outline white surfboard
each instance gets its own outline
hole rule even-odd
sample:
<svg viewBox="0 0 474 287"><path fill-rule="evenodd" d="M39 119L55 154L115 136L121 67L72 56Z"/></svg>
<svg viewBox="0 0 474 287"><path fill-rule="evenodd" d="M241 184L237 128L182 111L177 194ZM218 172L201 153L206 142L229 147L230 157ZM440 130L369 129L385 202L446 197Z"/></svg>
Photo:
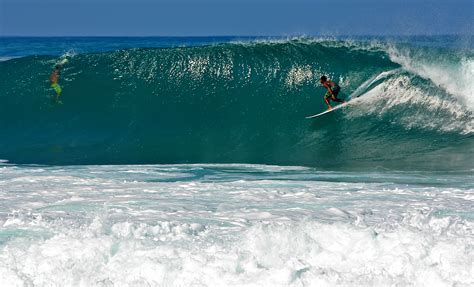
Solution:
<svg viewBox="0 0 474 287"><path fill-rule="evenodd" d="M332 109L324 111L324 112L314 115L305 117L308 119L315 118L316 118L323 115L331 112L337 110L346 106L351 102L349 101L348 101L344 103L332 108Z"/></svg>

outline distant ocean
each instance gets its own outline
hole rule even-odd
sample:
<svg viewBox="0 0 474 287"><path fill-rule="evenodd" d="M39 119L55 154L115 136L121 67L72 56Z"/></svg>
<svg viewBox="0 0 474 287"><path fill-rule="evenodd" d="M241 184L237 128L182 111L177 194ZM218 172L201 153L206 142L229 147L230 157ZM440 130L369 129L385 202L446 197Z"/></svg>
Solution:
<svg viewBox="0 0 474 287"><path fill-rule="evenodd" d="M274 38L270 37L121 38L105 37L38 38L0 37L0 286L345 286L361 285L474 286L474 37L454 36L415 36L411 37ZM319 77L324 74L341 85L341 99L359 99L353 104L314 120L304 118L326 110ZM48 77L56 64L67 57L59 80L62 104L55 104Z"/></svg>

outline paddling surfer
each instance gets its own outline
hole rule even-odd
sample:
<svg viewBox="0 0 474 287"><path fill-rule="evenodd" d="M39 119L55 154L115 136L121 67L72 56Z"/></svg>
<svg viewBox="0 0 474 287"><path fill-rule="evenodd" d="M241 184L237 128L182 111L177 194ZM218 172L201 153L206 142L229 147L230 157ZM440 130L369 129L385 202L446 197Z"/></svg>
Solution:
<svg viewBox="0 0 474 287"><path fill-rule="evenodd" d="M332 106L330 104L330 100L334 101L335 102L344 103L344 100L340 99L337 98L341 88L340 87L336 82L327 79L327 77L323 75L320 79L320 83L327 89L327 93L325 95L325 101L328 107L328 111L332 109Z"/></svg>

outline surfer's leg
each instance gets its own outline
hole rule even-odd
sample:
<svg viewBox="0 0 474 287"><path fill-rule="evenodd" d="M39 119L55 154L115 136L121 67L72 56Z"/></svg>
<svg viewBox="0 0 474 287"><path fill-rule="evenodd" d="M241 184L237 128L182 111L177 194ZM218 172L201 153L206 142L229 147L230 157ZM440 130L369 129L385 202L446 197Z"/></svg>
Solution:
<svg viewBox="0 0 474 287"><path fill-rule="evenodd" d="M327 93L324 99L328 107L328 109L332 109L332 105L331 107L329 100L330 98Z"/></svg>
<svg viewBox="0 0 474 287"><path fill-rule="evenodd" d="M338 86L336 86L333 90L332 96L331 99L336 102L340 103L344 103L345 101L341 99L338 99L337 97L340 91L340 87Z"/></svg>
<svg viewBox="0 0 474 287"><path fill-rule="evenodd" d="M336 98L335 96L332 96L332 100L336 102L343 103L344 103L344 100Z"/></svg>
<svg viewBox="0 0 474 287"><path fill-rule="evenodd" d="M55 101L58 102L59 102L59 98L61 94L62 90L60 86L56 83L52 84L51 86L54 90L56 92Z"/></svg>
<svg viewBox="0 0 474 287"><path fill-rule="evenodd" d="M56 93L58 97L59 97L62 91L61 87L56 83L53 83L51 86Z"/></svg>

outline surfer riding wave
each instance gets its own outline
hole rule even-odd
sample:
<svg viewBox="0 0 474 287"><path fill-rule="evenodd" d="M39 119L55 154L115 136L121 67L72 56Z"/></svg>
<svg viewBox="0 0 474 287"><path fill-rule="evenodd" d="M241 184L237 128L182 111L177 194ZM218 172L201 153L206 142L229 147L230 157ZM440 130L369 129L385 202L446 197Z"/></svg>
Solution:
<svg viewBox="0 0 474 287"><path fill-rule="evenodd" d="M336 82L327 79L327 78L324 74L320 79L320 83L327 89L327 93L325 95L325 101L328 107L328 111L332 109L332 106L330 104L330 100L334 101L335 102L344 103L345 101L341 99L337 98L341 88L340 87Z"/></svg>

